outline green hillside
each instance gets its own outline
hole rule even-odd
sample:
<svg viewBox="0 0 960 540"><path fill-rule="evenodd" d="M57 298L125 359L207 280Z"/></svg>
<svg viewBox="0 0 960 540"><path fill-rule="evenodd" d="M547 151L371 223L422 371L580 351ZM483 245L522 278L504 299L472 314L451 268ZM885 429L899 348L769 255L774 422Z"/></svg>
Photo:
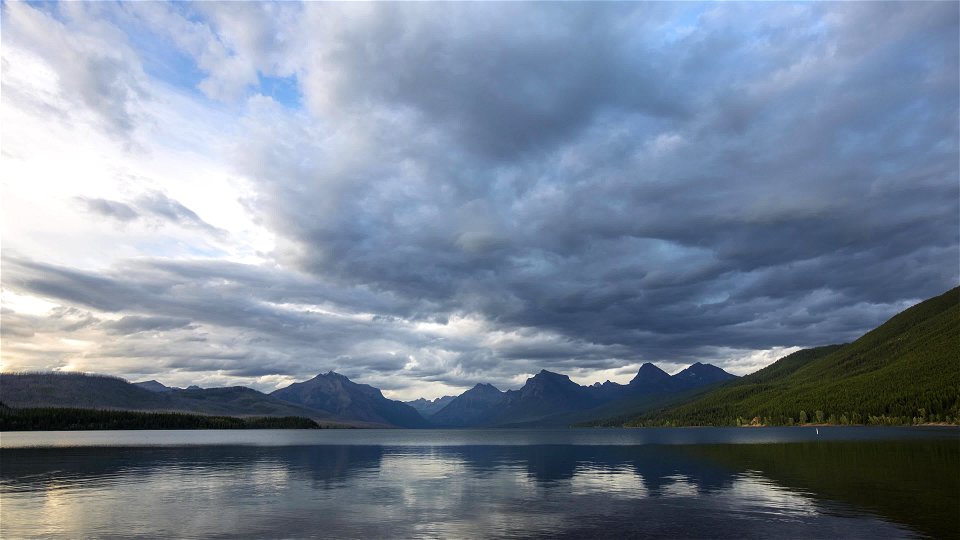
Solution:
<svg viewBox="0 0 960 540"><path fill-rule="evenodd" d="M699 425L738 425L743 424L786 425L808 422L843 424L904 424L930 422L958 422L960 416L960 287L909 308L849 345L820 347L794 353L761 370L680 405L658 408L626 421L626 426Z"/></svg>

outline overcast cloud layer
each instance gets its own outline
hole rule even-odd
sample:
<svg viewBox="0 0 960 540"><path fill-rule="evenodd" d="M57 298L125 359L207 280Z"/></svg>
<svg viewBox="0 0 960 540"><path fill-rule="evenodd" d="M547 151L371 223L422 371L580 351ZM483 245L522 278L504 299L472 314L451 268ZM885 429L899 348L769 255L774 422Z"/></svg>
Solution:
<svg viewBox="0 0 960 540"><path fill-rule="evenodd" d="M480 381L512 389L541 368L567 373L580 383L630 379L641 362L653 361L671 372L698 359L744 375L797 348L852 340L905 307L957 285L960 259L958 3L575 4L77 3L32 5L5 1L2 16L2 369L88 370L182 386L244 384L267 390L332 369L403 399L456 393Z"/></svg>

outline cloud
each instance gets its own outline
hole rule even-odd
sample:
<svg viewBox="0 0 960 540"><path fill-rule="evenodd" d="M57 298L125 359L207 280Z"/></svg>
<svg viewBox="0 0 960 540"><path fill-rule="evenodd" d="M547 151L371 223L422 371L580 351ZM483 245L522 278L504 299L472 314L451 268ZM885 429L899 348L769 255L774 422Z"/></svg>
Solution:
<svg viewBox="0 0 960 540"><path fill-rule="evenodd" d="M150 217L173 224L200 229L219 237L225 236L227 232L212 226L201 218L194 212L177 201L158 191L152 191L138 196L132 203L126 203L100 198L77 197L79 201L83 203L88 211L126 223L142 218Z"/></svg>
<svg viewBox="0 0 960 540"><path fill-rule="evenodd" d="M258 85L258 75L285 77L296 75L297 69L292 48L300 38L291 28L296 28L302 7L294 3L251 3L224 5L216 3L181 4L133 3L122 7L132 31L151 34L193 59L196 68L204 75L197 86L206 96L215 99L234 102L248 95L250 88Z"/></svg>
<svg viewBox="0 0 960 540"><path fill-rule="evenodd" d="M669 92L669 67L633 48L666 14L660 7L594 6L505 6L495 13L481 6L384 6L375 10L308 5L303 18L323 30L311 47L318 52L304 79L307 101L320 113L362 112L371 106L413 110L425 124L457 138L459 150L494 158L510 158L553 146L589 125L597 113L638 114L658 119L684 115L684 105L676 92Z"/></svg>
<svg viewBox="0 0 960 540"><path fill-rule="evenodd" d="M140 196L137 200L137 207L145 213L150 214L177 224L199 228L219 235L225 233L204 221L194 212L177 201L158 191L154 191Z"/></svg>
<svg viewBox="0 0 960 540"><path fill-rule="evenodd" d="M108 333L123 335L136 334L134 333L153 331L165 331L183 328L189 325L191 321L188 319L183 319L164 317L156 317L124 316L118 320L105 323L102 326L107 329Z"/></svg>
<svg viewBox="0 0 960 540"><path fill-rule="evenodd" d="M676 366L701 359L743 373L795 348L851 340L910 304L956 285L960 252L958 8L955 4L658 4L558 5L394 4L96 5L96 21L79 7L48 8L9 3L4 6L4 91L21 89L16 50L39 56L62 81L78 81L66 102L96 111L108 129L138 133L150 153L195 143L182 134L201 132L202 151L218 161L207 178L237 177L229 198L245 219L210 219L217 188L191 198L190 186L168 191L179 176L156 166L145 184L79 195L85 210L128 223L153 220L221 235L220 253L176 237L187 249L170 254L147 242L98 264L51 259L40 249L4 254L4 287L87 310L104 321L76 331L114 338L84 353L146 375L161 364L193 377L262 377L272 385L332 368L403 395L435 383L438 394L486 380L510 388L541 368L567 371L586 381L593 373L623 377L642 360ZM85 67L108 53L92 29L102 27L123 44L112 65L78 76L66 62ZM303 100L279 104L261 81L286 77ZM53 98L28 113L51 122L70 107ZM197 76L147 75L140 65L158 65L159 58ZM176 124L163 124L170 103L191 105ZM39 39L41 27L60 37L65 51L52 50ZM117 333L117 325L150 326L147 332ZM166 349L151 340L153 334L170 337ZM167 125L160 136L139 126ZM26 323L11 330L26 336Z"/></svg>
<svg viewBox="0 0 960 540"><path fill-rule="evenodd" d="M56 84L69 104L51 102L50 97L30 96L31 101L47 101L46 106L70 115L77 115L72 109L77 106L95 114L106 129L121 138L129 138L137 126L140 116L140 102L148 97L146 77L137 60L137 53L127 46L122 34L117 28L90 15L83 4L66 4L51 6L58 17L49 17L25 3L8 2L3 4L5 48L15 44L16 48L44 59L56 75ZM16 64L7 67L16 71Z"/></svg>
<svg viewBox="0 0 960 540"><path fill-rule="evenodd" d="M956 94L943 93L944 76L956 89L955 7L930 6L918 12L886 8L867 11L879 33L862 43L853 24L865 15L822 8L750 10L755 23L743 33L733 29L742 9L717 6L700 15L698 28L673 44L632 41L614 20L645 16L620 7L591 14L586 31L570 39L583 15L576 10L515 8L508 21L452 5L444 16L424 21L418 9L380 9L337 26L335 50L305 83L306 98L324 118L332 109L374 112L360 128L330 134L314 155L342 144L366 156L363 160L316 161L310 169L290 168L267 136L255 132L242 167L262 181L261 207L276 229L301 246L298 263L308 271L414 298L427 298L451 312L475 312L504 325L545 328L566 336L610 346L626 346L642 357L693 358L710 344L751 349L851 340L839 310L807 316L809 303L825 295L858 308L858 329L880 322L905 300L939 293L956 283L957 228L958 210L956 124L940 122L944 111L958 111ZM526 89L549 88L547 103ZM527 32L529 16L538 20L537 32ZM370 135L364 141L343 140L359 132ZM650 81L634 78L648 64Z"/></svg>
<svg viewBox="0 0 960 540"><path fill-rule="evenodd" d="M88 211L123 222L127 222L136 219L140 216L139 212L129 205L118 201L113 201L100 198L92 198L80 197L79 200L84 203Z"/></svg>

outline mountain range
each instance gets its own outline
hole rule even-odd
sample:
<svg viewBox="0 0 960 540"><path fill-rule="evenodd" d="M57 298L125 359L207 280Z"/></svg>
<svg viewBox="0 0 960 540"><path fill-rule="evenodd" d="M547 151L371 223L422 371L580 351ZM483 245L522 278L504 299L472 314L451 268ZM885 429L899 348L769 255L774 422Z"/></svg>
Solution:
<svg viewBox="0 0 960 540"><path fill-rule="evenodd" d="M309 418L325 426L425 428L553 424L566 413L589 410L602 404L639 394L664 394L735 377L715 367L698 363L672 377L650 364L644 364L633 381L626 386L608 382L587 387L576 384L567 376L544 370L528 379L521 389L503 392L489 384L479 384L459 396L448 396L430 401L422 399L409 404L388 399L375 387L357 383L332 371L266 394L245 387L209 388L190 387L186 389L166 386L154 380L131 383L117 377L63 373L0 374L0 402L13 408L56 407L141 411L175 411L216 415L251 416L299 416Z"/></svg>
<svg viewBox="0 0 960 540"><path fill-rule="evenodd" d="M608 381L583 387L567 376L544 370L529 378L520 389L504 391L481 382L460 395L404 403L386 398L378 388L355 382L332 371L266 394L244 387L179 389L150 380L133 384L115 377L78 374L46 373L0 373L0 404L13 408L62 407L144 411L178 411L214 415L253 416L299 416L309 418L324 426L438 428L591 425L708 425L824 423L912 423L930 421L956 422L960 416L960 362L956 362L960 346L960 287L907 309L852 343L800 350L748 376L738 378L717 367L697 362L672 376L650 363L643 364L628 385Z"/></svg>
<svg viewBox="0 0 960 540"><path fill-rule="evenodd" d="M527 380L520 389L503 392L488 384L479 384L452 400L444 407L427 418L437 427L564 425L570 413L594 411L603 406L641 397L647 399L672 395L737 378L717 367L699 362L672 376L651 363L644 363L627 386L608 381L590 386L582 386L570 380L568 376L544 370Z"/></svg>

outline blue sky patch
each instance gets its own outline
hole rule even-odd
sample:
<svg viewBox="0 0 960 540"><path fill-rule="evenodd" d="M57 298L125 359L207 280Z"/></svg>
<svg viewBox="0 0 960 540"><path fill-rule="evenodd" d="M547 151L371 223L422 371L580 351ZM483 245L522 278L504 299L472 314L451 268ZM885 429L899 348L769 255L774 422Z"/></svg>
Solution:
<svg viewBox="0 0 960 540"><path fill-rule="evenodd" d="M259 85L259 93L272 99L288 108L298 108L301 104L301 95L298 83L297 77L293 75L285 77L278 77L268 76L258 73Z"/></svg>

